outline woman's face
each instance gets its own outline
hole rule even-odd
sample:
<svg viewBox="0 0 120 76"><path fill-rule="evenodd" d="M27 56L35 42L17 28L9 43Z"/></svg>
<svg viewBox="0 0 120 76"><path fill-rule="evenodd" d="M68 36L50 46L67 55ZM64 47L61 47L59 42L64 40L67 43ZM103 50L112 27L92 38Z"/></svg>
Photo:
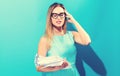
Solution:
<svg viewBox="0 0 120 76"><path fill-rule="evenodd" d="M65 19L65 12L63 8L59 6L55 7L51 14L51 16L52 24L57 27L62 27L64 23Z"/></svg>

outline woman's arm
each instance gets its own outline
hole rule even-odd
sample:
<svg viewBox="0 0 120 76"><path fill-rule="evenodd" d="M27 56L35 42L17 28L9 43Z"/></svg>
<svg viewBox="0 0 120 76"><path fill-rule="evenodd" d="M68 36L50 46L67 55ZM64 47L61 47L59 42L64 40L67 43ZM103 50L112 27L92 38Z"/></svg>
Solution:
<svg viewBox="0 0 120 76"><path fill-rule="evenodd" d="M65 11L67 15L68 19L69 18L68 22L70 22L74 24L78 32L73 31L72 33L73 33L74 38L75 42L85 45L88 45L91 41L91 40L88 34L81 26L73 17L73 16L66 11Z"/></svg>
<svg viewBox="0 0 120 76"><path fill-rule="evenodd" d="M47 39L44 37L43 36L40 40L38 47L38 55L43 56L45 57L48 50L48 48ZM42 72L48 72L55 71L65 68L68 64L69 63L65 62L60 66L48 67L44 68L44 66L36 66L37 71Z"/></svg>
<svg viewBox="0 0 120 76"><path fill-rule="evenodd" d="M54 67L50 67L42 68L45 66L37 66L36 69L37 67L37 71L42 72L48 72L60 70L62 68L60 66L56 67L58 66Z"/></svg>
<svg viewBox="0 0 120 76"><path fill-rule="evenodd" d="M50 72L60 70L68 66L68 63L66 62L62 62L64 63L60 66L49 67L43 68L45 66L39 66L35 67L37 68L37 71L42 72Z"/></svg>

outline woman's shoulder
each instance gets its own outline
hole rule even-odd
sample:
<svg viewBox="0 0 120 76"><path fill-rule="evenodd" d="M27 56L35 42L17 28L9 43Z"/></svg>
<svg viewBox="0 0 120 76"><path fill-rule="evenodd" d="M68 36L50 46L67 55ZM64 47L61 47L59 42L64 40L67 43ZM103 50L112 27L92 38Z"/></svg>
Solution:
<svg viewBox="0 0 120 76"><path fill-rule="evenodd" d="M39 41L38 47L39 46L40 48L41 46L43 50L44 47L45 49L49 49L49 45L48 40L46 36L42 36Z"/></svg>
<svg viewBox="0 0 120 76"><path fill-rule="evenodd" d="M77 33L76 31L68 31L66 32L73 35Z"/></svg>
<svg viewBox="0 0 120 76"><path fill-rule="evenodd" d="M75 31L67 31L67 34L72 37L74 37L75 33L77 32Z"/></svg>
<svg viewBox="0 0 120 76"><path fill-rule="evenodd" d="M46 43L47 41L47 40L46 36L41 36L40 41L38 42L42 43Z"/></svg>
<svg viewBox="0 0 120 76"><path fill-rule="evenodd" d="M66 32L71 33L75 33L77 31L68 31L70 30L66 31Z"/></svg>

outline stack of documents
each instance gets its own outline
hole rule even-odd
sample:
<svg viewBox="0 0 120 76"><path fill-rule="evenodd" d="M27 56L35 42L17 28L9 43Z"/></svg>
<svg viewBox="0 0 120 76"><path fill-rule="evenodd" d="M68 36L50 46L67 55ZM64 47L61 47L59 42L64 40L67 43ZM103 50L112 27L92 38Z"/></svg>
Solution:
<svg viewBox="0 0 120 76"><path fill-rule="evenodd" d="M58 56L53 56L45 57L41 56L38 61L38 65L39 64L45 67L42 68L50 67L59 66L61 66L62 65L65 60L65 59L62 58ZM66 68L70 67L70 65L68 61L68 66Z"/></svg>

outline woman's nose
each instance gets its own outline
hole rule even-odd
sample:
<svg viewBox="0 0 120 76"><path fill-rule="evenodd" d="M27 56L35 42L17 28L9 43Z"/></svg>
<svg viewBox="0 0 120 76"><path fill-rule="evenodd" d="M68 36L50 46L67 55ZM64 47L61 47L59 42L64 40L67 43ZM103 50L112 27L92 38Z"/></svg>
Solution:
<svg viewBox="0 0 120 76"><path fill-rule="evenodd" d="M61 17L59 15L57 19L61 19Z"/></svg>

